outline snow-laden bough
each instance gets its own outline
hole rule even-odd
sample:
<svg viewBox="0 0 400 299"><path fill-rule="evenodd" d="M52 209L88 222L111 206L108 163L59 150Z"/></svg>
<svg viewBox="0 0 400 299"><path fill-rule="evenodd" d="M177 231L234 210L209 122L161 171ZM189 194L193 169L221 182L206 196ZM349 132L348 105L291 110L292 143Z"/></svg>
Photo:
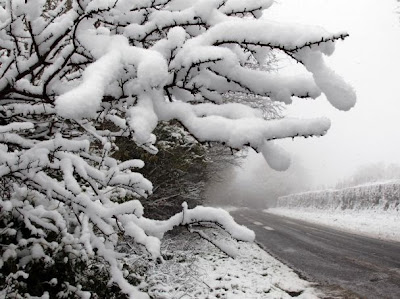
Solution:
<svg viewBox="0 0 400 299"><path fill-rule="evenodd" d="M290 163L289 154L273 142L278 139L325 135L331 122L323 117L309 120L288 118L266 120L261 108L273 107L274 103L290 104L296 98L317 98L323 93L335 108L348 111L355 103L355 91L324 63L324 55L333 55L335 41L348 37L345 32L331 33L319 27L294 25L260 20L262 12L273 4L272 0L222 0L84 1L0 0L0 204L1 234L7 242L0 248L0 266L7 291L14 296L48 296L50 291L61 296L89 297L91 292L68 276L35 284L48 286L48 290L37 289L37 293L29 294L18 281L28 281L30 266L38 262L48 266L62 262L71 267L77 258L83 263L100 258L105 262L109 280L131 298L149 298L143 290L129 282L123 269L123 254L117 250L119 238L123 235L130 237L148 251L148 258L161 259L160 240L165 233L177 226L211 222L217 224L239 240L254 241L254 232L237 225L225 211L205 207L187 208L164 222L145 218L141 199L151 194L153 186L140 172L144 162L137 159L119 161L112 155L117 149L115 139L123 137L152 154L157 154L155 128L159 122L177 120L197 142L219 142L236 149L251 147L263 154L269 165L278 171L287 169ZM270 71L266 66L269 58L277 51L304 65L304 73L290 76ZM247 106L251 98L256 98L258 107ZM5 266L13 262L16 268Z"/></svg>

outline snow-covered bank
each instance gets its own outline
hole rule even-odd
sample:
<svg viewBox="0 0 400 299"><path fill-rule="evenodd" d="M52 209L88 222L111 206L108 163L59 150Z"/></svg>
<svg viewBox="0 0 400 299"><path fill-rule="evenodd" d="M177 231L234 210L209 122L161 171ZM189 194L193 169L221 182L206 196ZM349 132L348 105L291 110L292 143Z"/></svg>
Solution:
<svg viewBox="0 0 400 299"><path fill-rule="evenodd" d="M298 208L294 209L282 208L274 208L265 210L265 212L284 216L306 221L313 223L329 226L340 230L367 236L384 240L400 242L400 213L391 211L387 212L372 210L324 210L312 208Z"/></svg>
<svg viewBox="0 0 400 299"><path fill-rule="evenodd" d="M236 252L236 258L230 257L196 234L182 232L177 235L168 237L163 241L163 255L166 262L159 264L155 263L147 273L147 289L152 298L183 298L209 299L216 298L239 299L245 298L249 299L304 298L308 299L319 298L318 291L314 289L310 283L301 279L289 268L272 257L253 243L235 241L226 234L214 228L202 230L214 240L219 240Z"/></svg>
<svg viewBox="0 0 400 299"><path fill-rule="evenodd" d="M327 190L301 193L285 196L278 199L278 207L266 210L266 212L285 216L319 224L330 226L341 230L364 235L380 239L400 242L400 180L386 182L374 183L353 187L337 190Z"/></svg>

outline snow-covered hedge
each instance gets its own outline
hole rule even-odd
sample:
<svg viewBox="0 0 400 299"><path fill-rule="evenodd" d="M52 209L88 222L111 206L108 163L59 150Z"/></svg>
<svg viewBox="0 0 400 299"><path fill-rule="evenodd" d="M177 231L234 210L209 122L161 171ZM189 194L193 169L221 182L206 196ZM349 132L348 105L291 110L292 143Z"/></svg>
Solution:
<svg viewBox="0 0 400 299"><path fill-rule="evenodd" d="M278 207L291 208L314 208L327 210L328 209L339 209L343 210L347 209L360 210L366 209L385 210L391 210L400 211L400 180L398 181L376 183L337 190L327 190L301 193L280 197L278 200Z"/></svg>

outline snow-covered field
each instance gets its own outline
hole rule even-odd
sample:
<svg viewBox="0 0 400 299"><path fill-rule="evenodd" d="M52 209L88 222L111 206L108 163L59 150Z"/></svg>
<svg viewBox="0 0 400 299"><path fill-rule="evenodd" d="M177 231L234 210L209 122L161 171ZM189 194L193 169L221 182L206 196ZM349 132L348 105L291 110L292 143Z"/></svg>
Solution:
<svg viewBox="0 0 400 299"><path fill-rule="evenodd" d="M147 272L147 288L152 298L199 298L256 299L271 298L275 299L282 298L318 298L318 292L313 288L312 284L301 279L289 268L272 257L253 243L235 241L224 233L214 228L202 230L213 240L224 241L230 248L229 253L234 253L235 258L228 256L209 242L201 238L196 234L183 231L176 235L167 237L163 242L163 255L166 262L154 265Z"/></svg>

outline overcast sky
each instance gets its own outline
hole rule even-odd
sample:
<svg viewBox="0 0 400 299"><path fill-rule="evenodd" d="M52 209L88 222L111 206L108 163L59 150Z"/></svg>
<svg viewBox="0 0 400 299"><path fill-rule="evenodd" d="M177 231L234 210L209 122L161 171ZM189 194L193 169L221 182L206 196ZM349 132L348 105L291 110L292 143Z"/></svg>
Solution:
<svg viewBox="0 0 400 299"><path fill-rule="evenodd" d="M328 60L333 69L353 85L357 92L358 102L350 112L341 112L336 110L323 98L313 101L298 100L288 109L287 114L291 116L306 117L328 116L332 122L332 127L326 136L320 138L298 139L294 141L283 141L284 146L288 151L296 154L296 158L302 159L305 168L311 173L316 185L333 184L340 178L349 176L359 165L372 162L400 163L400 23L396 0L279 0L265 13L265 17L283 21L319 25L331 31L346 30L351 36L344 41L337 43L336 51Z"/></svg>

